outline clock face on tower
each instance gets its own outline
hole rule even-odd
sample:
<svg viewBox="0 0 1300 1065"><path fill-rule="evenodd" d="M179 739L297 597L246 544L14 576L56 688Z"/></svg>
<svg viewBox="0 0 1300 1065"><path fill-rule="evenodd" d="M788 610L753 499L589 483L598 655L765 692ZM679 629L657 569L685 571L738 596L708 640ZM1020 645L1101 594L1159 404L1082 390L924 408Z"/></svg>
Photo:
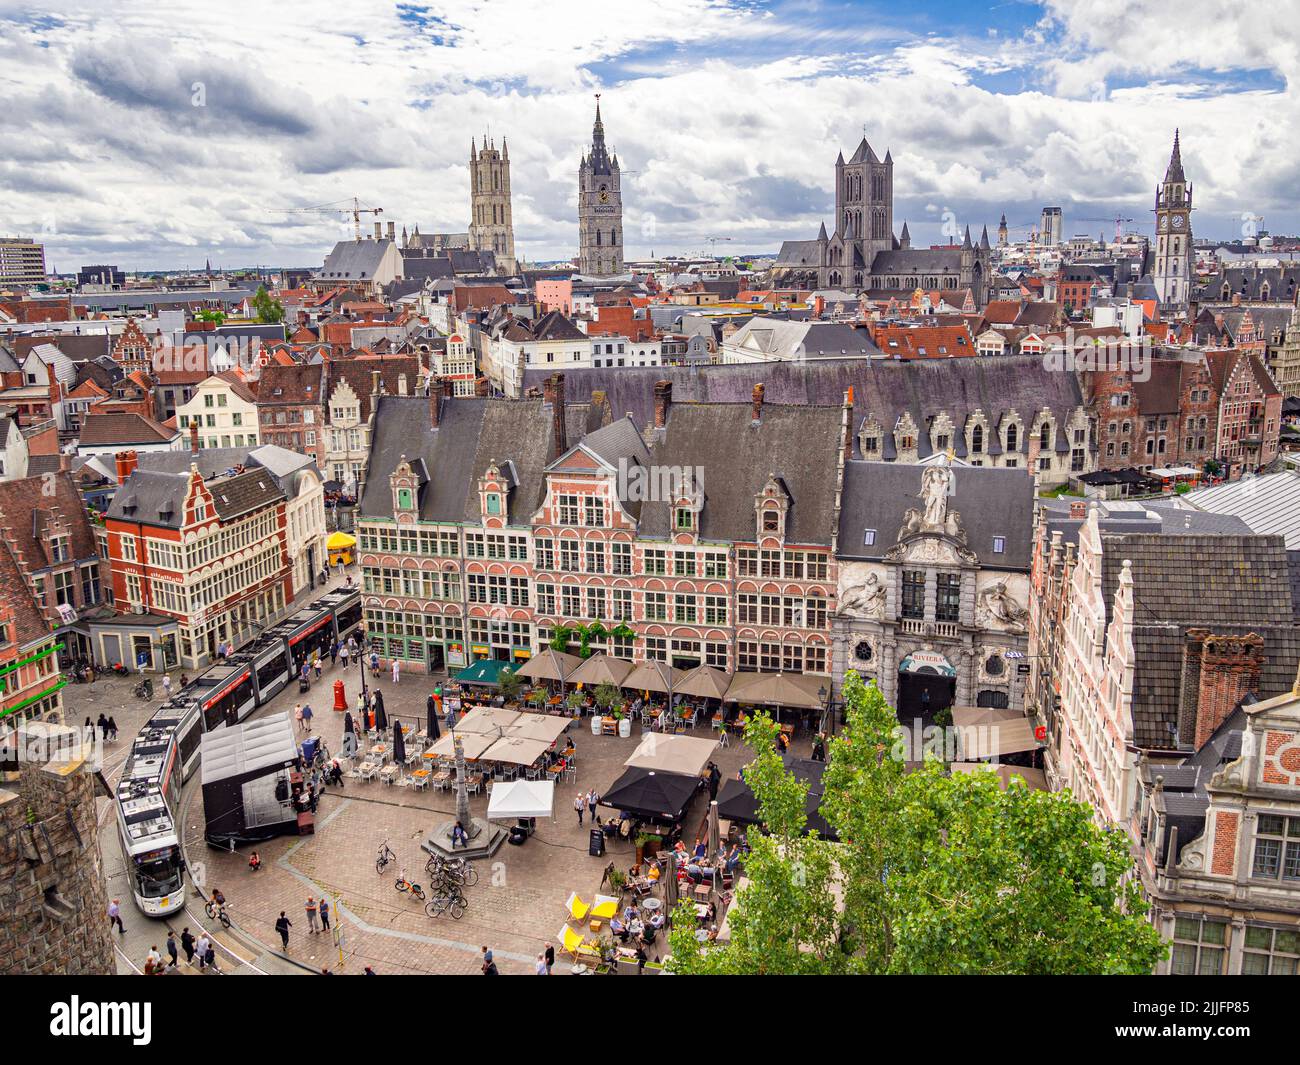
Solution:
<svg viewBox="0 0 1300 1065"><path fill-rule="evenodd" d="M602 184L599 188L598 197L601 203L607 203L609 199L609 193L606 185Z"/></svg>
<svg viewBox="0 0 1300 1065"><path fill-rule="evenodd" d="M1162 215L1159 220L1159 229L1162 231L1167 231L1169 223L1168 216Z"/></svg>
<svg viewBox="0 0 1300 1065"><path fill-rule="evenodd" d="M1181 230L1185 224L1185 216L1176 213L1172 218L1172 225L1175 230Z"/></svg>

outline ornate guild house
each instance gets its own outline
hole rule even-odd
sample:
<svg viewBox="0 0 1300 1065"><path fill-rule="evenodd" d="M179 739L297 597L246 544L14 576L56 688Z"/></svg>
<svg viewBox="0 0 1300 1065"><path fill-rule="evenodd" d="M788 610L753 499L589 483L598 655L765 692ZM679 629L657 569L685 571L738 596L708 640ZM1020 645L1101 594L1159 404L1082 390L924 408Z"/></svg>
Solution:
<svg viewBox="0 0 1300 1065"><path fill-rule="evenodd" d="M1025 652L1033 478L1026 470L954 466L941 454L934 462L908 465L854 460L846 463L837 546L839 606L834 618L834 676L838 687L849 668L875 681L904 724L917 715L929 720L935 712L953 705L995 707L1020 706L1024 683L1009 652Z"/></svg>

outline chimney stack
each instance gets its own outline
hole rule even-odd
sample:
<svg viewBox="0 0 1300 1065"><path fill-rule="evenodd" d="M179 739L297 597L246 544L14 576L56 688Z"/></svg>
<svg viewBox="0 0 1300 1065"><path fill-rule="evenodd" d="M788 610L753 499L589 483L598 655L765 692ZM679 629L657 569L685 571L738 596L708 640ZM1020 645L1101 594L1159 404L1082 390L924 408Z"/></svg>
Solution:
<svg viewBox="0 0 1300 1065"><path fill-rule="evenodd" d="M439 429L439 424L440 406L443 394L436 378L428 392L428 399L430 415L430 425L431 429Z"/></svg>
<svg viewBox="0 0 1300 1065"><path fill-rule="evenodd" d="M444 398L451 399L454 397L454 383L452 379L448 378L438 379L438 386Z"/></svg>
<svg viewBox="0 0 1300 1065"><path fill-rule="evenodd" d="M1199 657L1199 681L1196 691L1195 719L1193 744L1196 750L1200 750L1217 729L1233 712L1247 694L1257 692L1264 658L1264 638L1253 633L1242 636L1219 636L1206 629L1189 629L1186 637L1192 642L1188 655Z"/></svg>
<svg viewBox="0 0 1300 1065"><path fill-rule="evenodd" d="M491 391L491 387L489 379L484 375L475 379L475 395L479 398L489 398Z"/></svg>
<svg viewBox="0 0 1300 1065"><path fill-rule="evenodd" d="M117 480L119 485L123 484L135 470L137 466L137 454L135 450L122 451L115 454Z"/></svg>
<svg viewBox="0 0 1300 1065"><path fill-rule="evenodd" d="M843 401L843 421L842 425L843 443L843 458L845 463L852 461L854 446L853 421L853 392L851 387L845 391Z"/></svg>
<svg viewBox="0 0 1300 1065"><path fill-rule="evenodd" d="M197 456L200 450L199 433L199 428L196 420L190 424L190 441L191 451L193 455Z"/></svg>
<svg viewBox="0 0 1300 1065"><path fill-rule="evenodd" d="M387 238L390 240L395 240L395 222L390 220L387 224Z"/></svg>
<svg viewBox="0 0 1300 1065"><path fill-rule="evenodd" d="M753 385L752 396L752 422L759 423L761 419L761 414L764 400L765 386L761 383Z"/></svg>
<svg viewBox="0 0 1300 1065"><path fill-rule="evenodd" d="M377 397L382 394L382 379L380 371L376 370L371 372L372 385L371 392L372 397Z"/></svg>
<svg viewBox="0 0 1300 1065"><path fill-rule="evenodd" d="M555 450L557 456L567 451L567 431L565 413L565 394L564 373L557 372L552 375L552 401L553 431Z"/></svg>
<svg viewBox="0 0 1300 1065"><path fill-rule="evenodd" d="M659 380L654 387L654 426L657 430L666 428L667 415L672 401L672 383L668 380Z"/></svg>
<svg viewBox="0 0 1300 1065"><path fill-rule="evenodd" d="M69 473L71 470L71 455L66 452L59 452L59 469L61 473Z"/></svg>
<svg viewBox="0 0 1300 1065"><path fill-rule="evenodd" d="M382 239L382 222L377 219L374 223L374 239L377 241Z"/></svg>

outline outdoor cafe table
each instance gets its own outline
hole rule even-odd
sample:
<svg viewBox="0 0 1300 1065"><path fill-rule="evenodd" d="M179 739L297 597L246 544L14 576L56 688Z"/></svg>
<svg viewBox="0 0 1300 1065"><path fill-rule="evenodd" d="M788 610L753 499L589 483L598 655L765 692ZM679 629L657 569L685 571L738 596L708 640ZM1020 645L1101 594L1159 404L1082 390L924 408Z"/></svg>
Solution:
<svg viewBox="0 0 1300 1065"><path fill-rule="evenodd" d="M373 745L369 750L369 753L382 759L389 753L389 745L382 743Z"/></svg>

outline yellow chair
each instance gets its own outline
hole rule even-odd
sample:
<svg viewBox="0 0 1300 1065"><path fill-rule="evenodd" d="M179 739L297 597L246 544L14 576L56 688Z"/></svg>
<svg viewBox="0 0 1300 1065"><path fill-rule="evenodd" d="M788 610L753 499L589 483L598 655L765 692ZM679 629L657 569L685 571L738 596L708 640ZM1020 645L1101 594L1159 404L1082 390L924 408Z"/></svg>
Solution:
<svg viewBox="0 0 1300 1065"><path fill-rule="evenodd" d="M561 930L558 937L563 952L571 956L576 961L585 960L602 961L600 951L583 938L581 934L566 925Z"/></svg>
<svg viewBox="0 0 1300 1065"><path fill-rule="evenodd" d="M608 920L617 914L620 899L610 896L597 894L590 909L589 913L592 918Z"/></svg>
<svg viewBox="0 0 1300 1065"><path fill-rule="evenodd" d="M573 921L580 923L585 919L590 911L591 907L580 899L577 893L573 891L566 902L567 909Z"/></svg>

